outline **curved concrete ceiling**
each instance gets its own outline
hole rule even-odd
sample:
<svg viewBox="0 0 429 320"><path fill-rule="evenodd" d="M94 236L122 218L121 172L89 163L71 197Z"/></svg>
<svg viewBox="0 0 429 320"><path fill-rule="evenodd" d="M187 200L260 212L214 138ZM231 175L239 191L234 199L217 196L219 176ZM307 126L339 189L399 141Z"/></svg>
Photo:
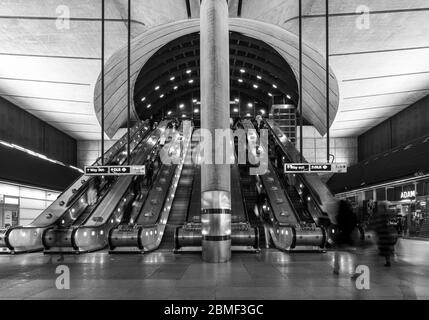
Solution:
<svg viewBox="0 0 429 320"><path fill-rule="evenodd" d="M95 84L101 68L100 1L86 0L0 0L0 95L52 125L79 140L100 139L100 126L94 112L93 96ZM331 136L357 136L429 94L429 23L429 6L427 0L330 0L330 20L331 66L338 79L340 98L337 116L331 127ZM132 2L132 37L136 37L146 30L168 23L189 18L199 18L199 0L189 0L189 11L186 5L187 0L147 0ZM270 23L296 34L298 29L298 9L296 0L229 0L230 17L238 17ZM106 0L106 59L127 42L127 0ZM312 47L323 53L325 49L324 14L324 0L303 0L304 40ZM370 11L368 28L356 28L360 17L355 11L365 5ZM61 6L68 8L71 17L69 28L57 28L56 23L61 13Z"/></svg>
<svg viewBox="0 0 429 320"><path fill-rule="evenodd" d="M321 53L305 44L303 50L304 55L303 78L303 116L323 135L326 131L326 116L325 67L324 63L325 59ZM127 120L127 45L113 55L106 64L105 75L105 132L111 138ZM133 40L131 48L132 57L131 66L131 75L132 93L134 93L134 87L141 70L147 61L161 48L170 42L185 35L199 32L199 19L190 19L163 25L148 30ZM298 38L294 35L279 27L264 22L242 19L230 18L230 30L258 40L264 41L273 48L288 62L298 80ZM338 86L335 76L331 71L331 89L330 122L334 121L338 105ZM95 87L94 102L97 117L101 123L101 100L100 93L101 85L100 76ZM138 117L132 100L131 112L134 118Z"/></svg>

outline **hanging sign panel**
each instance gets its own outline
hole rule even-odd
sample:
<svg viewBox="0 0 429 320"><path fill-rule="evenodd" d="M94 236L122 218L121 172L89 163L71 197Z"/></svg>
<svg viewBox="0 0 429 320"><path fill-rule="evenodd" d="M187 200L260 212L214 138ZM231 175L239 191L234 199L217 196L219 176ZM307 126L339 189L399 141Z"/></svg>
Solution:
<svg viewBox="0 0 429 320"><path fill-rule="evenodd" d="M343 163L286 163L284 169L286 173L347 173L347 164Z"/></svg>
<svg viewBox="0 0 429 320"><path fill-rule="evenodd" d="M144 165L135 165L131 166L85 166L85 175L92 176L112 176L135 175L145 175L146 171Z"/></svg>

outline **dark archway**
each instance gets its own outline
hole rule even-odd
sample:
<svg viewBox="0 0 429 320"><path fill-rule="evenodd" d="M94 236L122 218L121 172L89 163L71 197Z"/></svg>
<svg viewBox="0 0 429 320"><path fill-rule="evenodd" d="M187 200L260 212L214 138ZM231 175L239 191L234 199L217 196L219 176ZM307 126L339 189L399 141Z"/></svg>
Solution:
<svg viewBox="0 0 429 320"><path fill-rule="evenodd" d="M158 117L169 115L179 117L191 117L199 113L200 89L200 40L199 33L192 33L176 39L163 47L147 61L139 74L134 89L134 101L138 115L142 119L146 119L151 116ZM274 100L279 99L283 102L297 104L298 100L298 84L292 69L276 50L265 43L236 32L230 32L230 37L231 115L241 115L267 113Z"/></svg>

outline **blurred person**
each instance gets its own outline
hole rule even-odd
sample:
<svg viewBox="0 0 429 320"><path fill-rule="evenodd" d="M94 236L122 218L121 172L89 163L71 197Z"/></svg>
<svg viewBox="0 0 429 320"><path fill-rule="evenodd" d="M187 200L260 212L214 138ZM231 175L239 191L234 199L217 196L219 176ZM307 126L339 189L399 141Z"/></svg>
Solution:
<svg viewBox="0 0 429 320"><path fill-rule="evenodd" d="M358 232L357 225L358 220L356 215L350 203L345 200L341 200L339 204L337 219L338 234L335 240L336 246L336 250L334 256L334 268L333 273L338 276L340 272L340 255L339 250L347 251L352 254L352 258L354 262L353 270L355 270L356 260L356 256L353 252L355 248L352 247L356 244L356 232ZM352 276L353 279L357 276L355 272Z"/></svg>
<svg viewBox="0 0 429 320"><path fill-rule="evenodd" d="M93 205L98 201L99 194L100 192L101 180L99 176L97 176L90 180L88 189L87 190L87 199L88 205L92 206Z"/></svg>
<svg viewBox="0 0 429 320"><path fill-rule="evenodd" d="M383 201L378 203L375 213L373 217L373 221L374 229L377 235L377 243L380 255L382 255L385 259L385 266L390 268L391 264L391 258L394 253L394 247L397 241L397 233L394 226L391 223L392 213L389 209L387 201Z"/></svg>
<svg viewBox="0 0 429 320"><path fill-rule="evenodd" d="M147 182L147 186L150 187L153 183L154 168L153 161L148 161L146 168L146 174Z"/></svg>

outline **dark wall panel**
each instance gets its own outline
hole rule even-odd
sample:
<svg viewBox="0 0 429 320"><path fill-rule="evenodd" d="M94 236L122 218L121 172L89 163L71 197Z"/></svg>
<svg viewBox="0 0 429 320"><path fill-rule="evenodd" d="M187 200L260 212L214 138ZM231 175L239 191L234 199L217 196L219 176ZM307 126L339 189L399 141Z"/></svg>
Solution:
<svg viewBox="0 0 429 320"><path fill-rule="evenodd" d="M404 110L395 115L358 137L358 155L359 161L363 161L378 154L385 152L419 138L429 134L429 95Z"/></svg>
<svg viewBox="0 0 429 320"><path fill-rule="evenodd" d="M67 164L76 165L77 161L77 143L75 139L60 131L8 101L0 97L0 139L8 142L13 143L34 151L45 155L50 158L63 162Z"/></svg>
<svg viewBox="0 0 429 320"><path fill-rule="evenodd" d="M65 166L60 165L35 157L16 149L10 148L0 145L0 180L7 181L37 187L45 188L53 190L62 191L72 184L81 174L77 171Z"/></svg>

